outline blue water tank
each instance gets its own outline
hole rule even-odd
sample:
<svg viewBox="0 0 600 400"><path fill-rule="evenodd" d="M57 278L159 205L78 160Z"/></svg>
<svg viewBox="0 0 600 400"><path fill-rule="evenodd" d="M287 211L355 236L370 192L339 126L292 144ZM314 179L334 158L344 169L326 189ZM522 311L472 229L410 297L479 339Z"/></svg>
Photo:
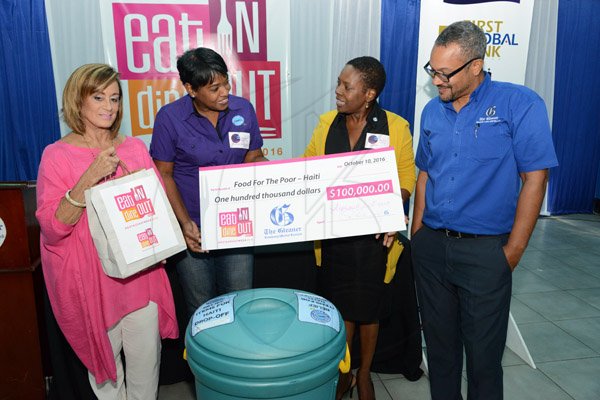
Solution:
<svg viewBox="0 0 600 400"><path fill-rule="evenodd" d="M314 294L291 289L267 288L233 292L213 299L203 304L195 313L188 325L185 339L188 362L195 377L197 398L201 400L263 399L310 400L334 400L338 377L338 367L346 355L346 334L342 317L330 301Z"/></svg>

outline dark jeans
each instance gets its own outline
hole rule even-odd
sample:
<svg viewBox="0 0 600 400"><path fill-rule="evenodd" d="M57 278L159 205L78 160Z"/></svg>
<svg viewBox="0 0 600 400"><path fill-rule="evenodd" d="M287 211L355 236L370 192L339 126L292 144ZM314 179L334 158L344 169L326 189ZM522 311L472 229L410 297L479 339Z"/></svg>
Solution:
<svg viewBox="0 0 600 400"><path fill-rule="evenodd" d="M177 261L176 266L187 309L187 321L191 317L197 308L210 299L226 293L252 288L254 257L252 248L214 250L207 253L196 253L186 250L185 256Z"/></svg>
<svg viewBox="0 0 600 400"><path fill-rule="evenodd" d="M512 282L512 274L502 248L509 235L468 238L447 237L444 232L436 231L425 226L412 237L413 263L416 276L418 295L427 350L431 395L433 400L461 400L461 377L463 361L463 346L466 359L469 400L494 400L503 398L503 375L501 362L506 340Z"/></svg>

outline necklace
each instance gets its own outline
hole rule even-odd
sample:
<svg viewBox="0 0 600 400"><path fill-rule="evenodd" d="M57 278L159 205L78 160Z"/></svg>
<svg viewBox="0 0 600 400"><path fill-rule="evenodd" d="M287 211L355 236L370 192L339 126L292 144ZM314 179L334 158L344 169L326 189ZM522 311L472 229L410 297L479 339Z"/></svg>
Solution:
<svg viewBox="0 0 600 400"><path fill-rule="evenodd" d="M98 155L94 154L93 149L86 135L83 134L81 135L87 147L90 151L90 152L94 157L94 158ZM116 138L112 139L111 140L110 145L114 147L115 143ZM101 150L99 152L103 151L102 147L97 147Z"/></svg>

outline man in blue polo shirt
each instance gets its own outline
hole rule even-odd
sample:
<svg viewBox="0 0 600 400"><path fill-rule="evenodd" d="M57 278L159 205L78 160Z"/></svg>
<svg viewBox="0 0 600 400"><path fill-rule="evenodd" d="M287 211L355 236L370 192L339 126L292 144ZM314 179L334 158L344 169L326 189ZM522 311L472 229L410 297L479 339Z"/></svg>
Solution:
<svg viewBox="0 0 600 400"><path fill-rule="evenodd" d="M467 20L450 24L437 38L425 69L440 93L423 110L416 164L420 171L417 179L412 228L412 247L427 353L432 399L461 400L461 377L463 362L463 346L466 357L468 388L468 399L503 399L503 376L501 364L506 338L512 282L511 274L524 252L540 211L548 178L548 169L557 165L546 108L542 99L531 90L523 86L495 81L483 69L487 38L480 28Z"/></svg>

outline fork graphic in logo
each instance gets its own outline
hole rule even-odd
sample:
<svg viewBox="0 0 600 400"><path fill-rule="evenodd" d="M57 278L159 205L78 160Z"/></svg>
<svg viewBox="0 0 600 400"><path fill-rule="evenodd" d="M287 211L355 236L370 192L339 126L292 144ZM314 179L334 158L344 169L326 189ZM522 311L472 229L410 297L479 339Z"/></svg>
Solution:
<svg viewBox="0 0 600 400"><path fill-rule="evenodd" d="M217 26L217 45L220 55L232 55L232 26L227 18L226 5L226 0L220 0L221 8L221 12L220 19Z"/></svg>

